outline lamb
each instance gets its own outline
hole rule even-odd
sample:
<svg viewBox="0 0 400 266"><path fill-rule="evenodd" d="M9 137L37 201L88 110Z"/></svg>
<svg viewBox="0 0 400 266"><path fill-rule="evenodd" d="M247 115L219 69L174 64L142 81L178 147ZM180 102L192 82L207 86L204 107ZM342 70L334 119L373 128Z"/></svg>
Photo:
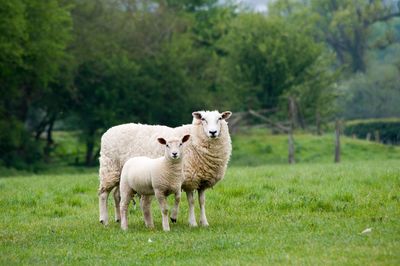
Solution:
<svg viewBox="0 0 400 266"><path fill-rule="evenodd" d="M168 212L166 198L169 194L175 194L175 203L172 216L176 217L178 212L181 193L181 185L183 181L182 145L189 139L190 135L186 135L181 139L175 138L171 138L167 140L163 138L158 138L158 142L165 145L165 152L164 156L156 159L152 159L148 157L134 157L128 160L124 165L121 173L120 186L121 200L120 204L121 222L121 228L126 231L128 227L127 220L127 211L129 203L136 192L142 196L142 207L146 226L151 228L154 227L150 210L152 195L155 195L159 203L162 214L162 225L164 231L169 231Z"/></svg>
<svg viewBox="0 0 400 266"><path fill-rule="evenodd" d="M160 145L156 146L152 140L161 135L167 138L176 135L191 135L190 140L185 149L184 172L184 181L181 188L186 192L189 205L189 226L197 226L194 210L194 193L197 189L200 207L200 225L208 226L205 210L205 190L212 187L223 178L231 155L231 141L227 121L232 113L228 111L220 113L216 111L200 111L192 113L193 119L192 124L173 128L158 125L154 126L137 124L126 124L113 127L103 134L101 141L100 164L99 174L100 178L99 197L100 222L106 225L108 223L107 200L109 193L118 185L122 166L130 157L139 156L147 156L151 158L162 156L163 152ZM115 220L120 221L119 210L119 192L117 188L114 192L115 208ZM174 222L177 218L173 213L170 219Z"/></svg>

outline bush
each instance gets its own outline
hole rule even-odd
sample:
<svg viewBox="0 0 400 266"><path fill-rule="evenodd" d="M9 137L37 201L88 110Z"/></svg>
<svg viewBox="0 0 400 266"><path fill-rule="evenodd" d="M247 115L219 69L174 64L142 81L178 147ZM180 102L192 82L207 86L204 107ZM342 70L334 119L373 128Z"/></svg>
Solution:
<svg viewBox="0 0 400 266"><path fill-rule="evenodd" d="M21 122L13 118L0 121L0 166L10 167L18 169L30 170L34 170L39 167L38 163L43 156L42 148L39 143L34 141L29 133Z"/></svg>
<svg viewBox="0 0 400 266"><path fill-rule="evenodd" d="M358 138L367 138L369 133L371 139L377 141L387 144L400 144L400 119L396 118L387 118L385 119L375 119L355 120L346 122L344 130L344 134L350 136L354 135Z"/></svg>

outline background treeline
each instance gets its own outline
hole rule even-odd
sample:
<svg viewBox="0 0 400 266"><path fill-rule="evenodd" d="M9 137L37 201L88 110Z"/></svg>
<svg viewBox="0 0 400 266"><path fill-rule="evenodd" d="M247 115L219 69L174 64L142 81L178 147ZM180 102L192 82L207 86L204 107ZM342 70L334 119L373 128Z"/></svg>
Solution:
<svg viewBox="0 0 400 266"><path fill-rule="evenodd" d="M51 162L54 145L53 130L75 130L85 144L85 165L96 163L100 135L111 126L125 122L158 123L174 126L191 122L191 111L199 109L229 109L235 112L258 110L275 121L292 121L294 126L305 128L321 133L324 124L336 117L349 118L376 118L400 115L400 24L399 1L367 0L277 0L270 5L268 14L253 13L243 7L211 0L158 0L15 0L0 2L0 165L22 168L41 162Z"/></svg>

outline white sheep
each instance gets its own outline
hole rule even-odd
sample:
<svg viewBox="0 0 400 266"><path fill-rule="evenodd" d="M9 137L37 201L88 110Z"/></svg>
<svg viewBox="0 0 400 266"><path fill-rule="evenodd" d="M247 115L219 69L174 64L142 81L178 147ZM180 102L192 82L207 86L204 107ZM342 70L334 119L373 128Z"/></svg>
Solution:
<svg viewBox="0 0 400 266"><path fill-rule="evenodd" d="M224 176L231 153L231 141L226 120L231 116L231 112L206 111L192 112L193 118L192 124L173 128L162 126L155 126L136 124L125 124L110 128L102 137L101 141L100 164L99 174L100 178L99 197L100 223L108 224L107 199L112 189L118 185L122 167L129 158L137 156L147 156L151 158L156 158L163 155L163 149L152 140L162 135L167 138L173 136L191 134L190 140L186 147L184 165L184 181L181 188L186 192L189 205L189 225L197 226L194 210L194 201L193 194L194 190L198 191L200 207L200 225L208 226L205 210L205 190L215 185ZM117 188L114 192L115 208L115 220L120 221L119 210L119 192ZM172 214L171 220L175 222L177 217Z"/></svg>
<svg viewBox="0 0 400 266"><path fill-rule="evenodd" d="M150 210L152 195L155 195L159 203L162 215L162 224L164 232L170 230L168 219L167 196L173 193L175 196L175 203L172 216L176 217L178 212L181 195L181 185L183 181L182 145L189 139L190 135L186 135L181 139L175 138L171 138L167 140L163 138L158 138L158 142L165 145L165 152L164 156L156 159L152 159L148 157L134 157L128 160L124 165L121 174L120 186L121 200L120 204L121 222L121 227L124 231L128 228L127 211L129 203L133 196L137 193L141 195L145 223L147 227L154 227L152 216Z"/></svg>

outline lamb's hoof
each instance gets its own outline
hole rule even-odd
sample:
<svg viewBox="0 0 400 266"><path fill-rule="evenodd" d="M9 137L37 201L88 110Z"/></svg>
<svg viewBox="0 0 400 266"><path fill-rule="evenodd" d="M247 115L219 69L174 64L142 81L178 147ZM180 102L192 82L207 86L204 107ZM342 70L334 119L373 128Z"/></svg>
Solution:
<svg viewBox="0 0 400 266"><path fill-rule="evenodd" d="M175 219L171 217L170 218L171 222L173 223L177 223L177 219Z"/></svg>
<svg viewBox="0 0 400 266"><path fill-rule="evenodd" d="M198 226L197 223L190 223L189 226L193 228Z"/></svg>
<svg viewBox="0 0 400 266"><path fill-rule="evenodd" d="M200 225L203 227L208 227L209 225L207 221L200 221Z"/></svg>
<svg viewBox="0 0 400 266"><path fill-rule="evenodd" d="M118 223L120 222L120 219L116 219L115 222Z"/></svg>
<svg viewBox="0 0 400 266"><path fill-rule="evenodd" d="M108 224L103 220L100 220L100 223L105 226Z"/></svg>

